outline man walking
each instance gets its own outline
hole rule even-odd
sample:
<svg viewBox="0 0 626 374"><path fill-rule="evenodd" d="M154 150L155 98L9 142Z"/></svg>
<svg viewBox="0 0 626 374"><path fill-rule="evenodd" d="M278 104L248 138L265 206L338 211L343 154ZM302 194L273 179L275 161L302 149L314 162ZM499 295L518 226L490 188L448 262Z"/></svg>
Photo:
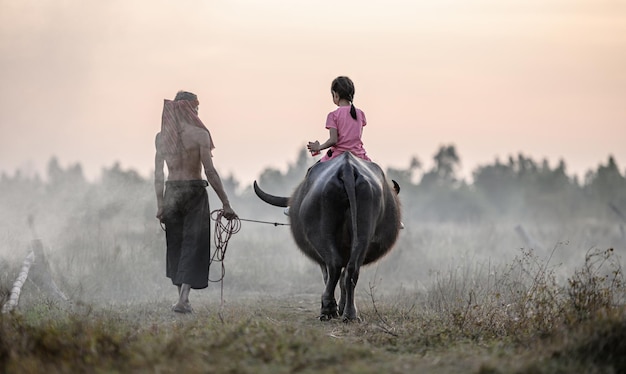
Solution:
<svg viewBox="0 0 626 374"><path fill-rule="evenodd" d="M179 299L172 307L173 311L181 313L191 313L192 309L189 300L190 289L202 289L208 287L208 270L210 258L210 212L206 187L210 184L223 204L223 216L229 220L237 217L230 204L219 176L212 162L212 151L214 147L209 131L198 117L198 98L194 93L179 91L174 100L164 100L161 130L156 136L155 175L155 189L157 201L157 218L165 225L167 246L166 275L178 287ZM203 166L207 180L203 180L200 175ZM168 177L165 183L164 165L167 165Z"/></svg>

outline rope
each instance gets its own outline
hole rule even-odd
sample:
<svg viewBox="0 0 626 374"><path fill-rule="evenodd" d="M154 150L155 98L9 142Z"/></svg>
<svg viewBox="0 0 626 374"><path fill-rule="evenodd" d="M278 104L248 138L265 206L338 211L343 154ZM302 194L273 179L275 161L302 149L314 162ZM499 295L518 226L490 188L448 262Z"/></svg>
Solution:
<svg viewBox="0 0 626 374"><path fill-rule="evenodd" d="M270 224L276 227L277 226L287 226L291 225L287 223L282 223L265 221L246 219L240 218L239 220L243 221L259 223L268 224Z"/></svg>
<svg viewBox="0 0 626 374"><path fill-rule="evenodd" d="M222 221L223 213L223 209L218 209L211 212L211 219L215 221L214 232L214 240L215 250L210 260L210 265L214 262L221 262L221 274L218 280L213 280L209 279L210 282L222 282L225 275L224 259L228 244L228 242L232 236L240 231L241 227L241 221L238 217L231 220L227 220L225 225Z"/></svg>
<svg viewBox="0 0 626 374"><path fill-rule="evenodd" d="M213 280L209 278L209 282L220 283L220 310L223 309L224 301L224 280L226 272L224 261L229 241L232 236L240 231L241 227L241 221L245 221L258 223L273 224L274 226L285 225L289 224L246 219L242 219L238 217L231 220L227 220L225 224L222 222L223 214L223 209L218 209L211 212L211 219L215 221L214 232L214 241L215 249L209 263L209 269L213 262L219 262L220 264L221 271L219 279Z"/></svg>
<svg viewBox="0 0 626 374"><path fill-rule="evenodd" d="M224 283L223 281L226 273L224 261L228 245L228 242L233 235L239 232L241 228L241 223L238 217L226 221L226 225L222 221L223 213L223 209L218 209L211 212L211 219L215 221L214 232L214 241L215 249L209 263L209 270L212 263L218 261L221 266L221 273L219 279L213 280L209 278L209 282L220 283L220 315L224 305Z"/></svg>
<svg viewBox="0 0 626 374"><path fill-rule="evenodd" d="M215 221L214 232L214 240L215 250L209 261L209 269L213 262L220 262L221 273L218 279L212 280L209 276L209 282L216 283L221 283L220 292L221 297L220 310L223 308L224 302L224 280L226 271L224 261L229 241L232 236L240 231L241 227L241 221L269 224L276 226L288 226L289 224L283 223L244 219L237 217L231 220L227 220L225 224L222 222L223 214L223 209L217 209L211 212L210 216L213 221ZM162 221L160 225L163 231L166 231L166 228Z"/></svg>
<svg viewBox="0 0 626 374"><path fill-rule="evenodd" d="M250 219L236 218L240 221L244 221L249 222L266 224L270 224L276 227L279 226L288 226L291 224L286 223L272 222L268 221L254 220ZM165 225L161 222L160 221L160 226L164 232L166 229ZM213 214L213 213L214 212L210 213Z"/></svg>

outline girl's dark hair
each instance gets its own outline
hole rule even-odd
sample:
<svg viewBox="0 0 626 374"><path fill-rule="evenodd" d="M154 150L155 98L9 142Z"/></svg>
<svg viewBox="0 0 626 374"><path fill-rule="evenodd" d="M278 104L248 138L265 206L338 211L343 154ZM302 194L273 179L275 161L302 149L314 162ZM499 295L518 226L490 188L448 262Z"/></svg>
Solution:
<svg viewBox="0 0 626 374"><path fill-rule="evenodd" d="M193 101L197 100L197 95L194 94L190 92L184 91L183 92L182 90L177 93L174 100L176 101L185 100L189 101Z"/></svg>
<svg viewBox="0 0 626 374"><path fill-rule="evenodd" d="M355 89L354 84L351 79L346 76L339 76L332 81L331 87L331 91L335 91L339 95L339 99L344 99L350 102L351 106L350 113L353 119L357 119L357 115L356 110L353 104Z"/></svg>

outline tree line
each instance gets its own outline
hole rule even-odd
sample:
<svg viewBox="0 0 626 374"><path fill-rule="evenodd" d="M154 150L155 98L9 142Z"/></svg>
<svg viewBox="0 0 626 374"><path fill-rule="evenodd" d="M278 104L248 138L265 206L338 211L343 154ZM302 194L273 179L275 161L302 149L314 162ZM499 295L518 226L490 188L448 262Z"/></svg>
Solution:
<svg viewBox="0 0 626 374"><path fill-rule="evenodd" d="M539 222L554 220L626 220L626 170L622 172L613 156L608 155L606 162L587 172L582 180L576 176L569 175L565 161L561 160L553 168L545 159L539 161L520 153L505 160L495 159L492 163L479 166L472 171L472 180L468 182L459 176L461 158L454 145L443 145L433 156L433 167L424 170L422 161L413 156L406 168L388 168L386 172L389 179L395 179L401 186L400 198L403 206L403 219L410 221L439 221L472 222L483 220L533 220ZM0 174L0 200L6 212L17 212L56 209L90 220L104 219L126 213L138 219L154 219L155 207L152 177L145 178L132 169L123 170L118 163L104 168L98 181L88 182L79 163L63 168L53 156L47 164L46 177L24 175L19 169L12 175ZM313 161L303 149L285 171L267 167L257 179L266 191L279 195L288 195L303 178ZM258 211L264 206L253 193L251 185L243 186L233 175L222 176L225 188L239 214L275 217L278 212L265 209ZM220 207L214 196L211 200L213 207Z"/></svg>

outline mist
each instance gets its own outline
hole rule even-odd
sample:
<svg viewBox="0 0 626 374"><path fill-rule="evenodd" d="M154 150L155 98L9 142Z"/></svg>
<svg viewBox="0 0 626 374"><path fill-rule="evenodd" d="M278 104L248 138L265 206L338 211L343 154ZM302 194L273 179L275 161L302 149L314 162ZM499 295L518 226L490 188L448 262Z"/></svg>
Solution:
<svg viewBox="0 0 626 374"><path fill-rule="evenodd" d="M565 282L574 269L581 266L587 251L613 249L620 260L625 251L626 174L611 155L594 170L590 170L583 181L568 175L565 160L555 166L518 154L505 161L495 160L474 170L472 184L458 177L458 166L462 160L453 144L439 148L433 155L433 168L423 168L421 160L414 159L406 169L387 169L387 176L401 184L400 197L405 225L394 248L385 258L362 269L356 296L366 297L374 288L379 296L422 291L451 273L465 274L468 278L489 276L520 255L522 250L530 250L539 258L547 261L561 282ZM55 157L48 161L46 177L25 176L18 170L13 175L3 174L0 178L0 254L3 277L1 284L6 294L35 238L42 241L54 280L72 303L106 306L111 304L174 300L178 291L165 276L165 234L155 217L156 205L152 180L117 164L102 169L102 179L88 183L79 164L62 166ZM322 277L318 266L302 255L291 237L287 219L281 209L267 205L255 196L250 185L241 185L233 176L221 176L232 205L241 219L241 230L230 239L225 257L223 282L211 282L208 289L192 291L191 301L217 302L223 290L225 300L254 297L262 300L287 295L302 295L317 300L323 289ZM256 178L264 190L272 194L288 196L302 179L313 161L303 150L284 171L268 168ZM54 298L28 283L23 291L27 299ZM222 274L221 263L212 263L210 271L211 280L218 281ZM209 187L211 210L221 209L219 201Z"/></svg>

